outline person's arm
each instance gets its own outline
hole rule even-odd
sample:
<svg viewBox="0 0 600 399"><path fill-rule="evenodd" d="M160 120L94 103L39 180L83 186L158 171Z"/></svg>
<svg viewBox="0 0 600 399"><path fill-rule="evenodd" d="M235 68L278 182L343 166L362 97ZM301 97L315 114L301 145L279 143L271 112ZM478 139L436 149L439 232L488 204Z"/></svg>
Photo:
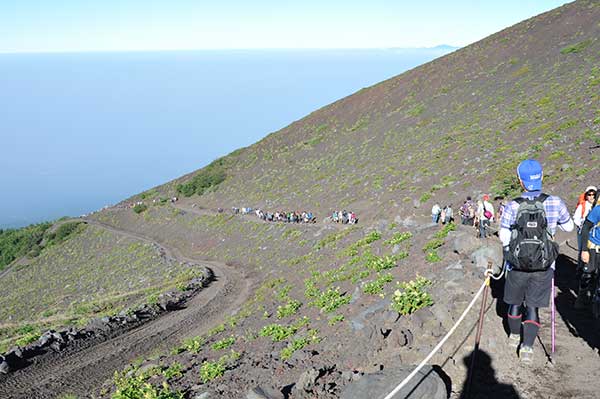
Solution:
<svg viewBox="0 0 600 399"><path fill-rule="evenodd" d="M564 202L560 200L559 215L557 224L560 229L566 232L571 232L574 228L574 223Z"/></svg>
<svg viewBox="0 0 600 399"><path fill-rule="evenodd" d="M573 216L573 221L575 225L579 228L583 227L582 226L583 221L584 221L582 217L582 206L585 206L585 204L582 204L578 205Z"/></svg>

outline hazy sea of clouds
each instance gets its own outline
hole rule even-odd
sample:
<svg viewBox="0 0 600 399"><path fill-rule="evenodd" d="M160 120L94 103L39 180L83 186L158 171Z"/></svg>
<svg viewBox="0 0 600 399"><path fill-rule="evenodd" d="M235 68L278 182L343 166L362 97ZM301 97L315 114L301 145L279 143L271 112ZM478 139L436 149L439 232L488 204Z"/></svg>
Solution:
<svg viewBox="0 0 600 399"><path fill-rule="evenodd" d="M449 52L452 48L443 47L431 49L332 50L265 50L46 54L0 54L0 139L2 143L0 151L0 228L17 227L67 215L75 216L100 208L204 166L211 161L240 147L248 145L331 102Z"/></svg>

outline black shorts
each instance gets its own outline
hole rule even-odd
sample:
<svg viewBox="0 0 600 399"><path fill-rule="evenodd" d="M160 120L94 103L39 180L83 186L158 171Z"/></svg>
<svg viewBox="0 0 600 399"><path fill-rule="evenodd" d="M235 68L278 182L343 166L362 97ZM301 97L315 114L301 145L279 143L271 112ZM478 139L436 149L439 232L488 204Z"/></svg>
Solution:
<svg viewBox="0 0 600 399"><path fill-rule="evenodd" d="M550 268L548 270L537 272L525 272L513 270L508 272L506 278L506 282L504 292L504 302L510 305L520 305L524 303L528 306L541 308L549 306L552 280L554 273L554 269Z"/></svg>

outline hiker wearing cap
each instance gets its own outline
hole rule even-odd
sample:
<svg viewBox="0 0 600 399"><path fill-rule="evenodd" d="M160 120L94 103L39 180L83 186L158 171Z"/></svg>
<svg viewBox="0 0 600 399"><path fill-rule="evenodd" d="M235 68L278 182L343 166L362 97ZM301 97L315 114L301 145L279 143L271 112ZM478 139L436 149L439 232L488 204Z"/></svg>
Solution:
<svg viewBox="0 0 600 399"><path fill-rule="evenodd" d="M574 225L565 203L558 197L542 193L543 168L537 160L523 160L518 166L517 175L525 193L506 204L502 217L499 234L503 247L507 273L504 294L504 302L508 304L508 324L510 329L509 346L519 349L519 358L525 362L533 361L533 345L540 327L538 308L549 306L554 270L554 261L558 255L558 244L552 240L558 226L565 231L573 231ZM521 325L523 325L523 338L521 343ZM522 315L522 308L526 310Z"/></svg>

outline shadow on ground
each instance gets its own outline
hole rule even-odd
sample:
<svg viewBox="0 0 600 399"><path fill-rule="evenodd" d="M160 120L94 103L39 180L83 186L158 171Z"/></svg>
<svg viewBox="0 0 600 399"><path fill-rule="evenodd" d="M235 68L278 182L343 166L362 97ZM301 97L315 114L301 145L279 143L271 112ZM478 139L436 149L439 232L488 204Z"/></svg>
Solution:
<svg viewBox="0 0 600 399"><path fill-rule="evenodd" d="M471 353L463 358L463 364L468 368L471 364L472 358L476 354L475 365L473 372L472 380L470 388L466 380L461 390L460 399L519 399L520 397L513 385L501 383L496 379L495 371L493 367L491 358L487 352L480 349Z"/></svg>
<svg viewBox="0 0 600 399"><path fill-rule="evenodd" d="M577 261L565 255L561 254L557 260L556 264L555 283L558 288L558 294L556 297L556 310L563 320L572 335L581 338L593 349L597 352L600 348L600 323L592 318L591 309L583 310L575 310L574 307L578 285L576 274Z"/></svg>

